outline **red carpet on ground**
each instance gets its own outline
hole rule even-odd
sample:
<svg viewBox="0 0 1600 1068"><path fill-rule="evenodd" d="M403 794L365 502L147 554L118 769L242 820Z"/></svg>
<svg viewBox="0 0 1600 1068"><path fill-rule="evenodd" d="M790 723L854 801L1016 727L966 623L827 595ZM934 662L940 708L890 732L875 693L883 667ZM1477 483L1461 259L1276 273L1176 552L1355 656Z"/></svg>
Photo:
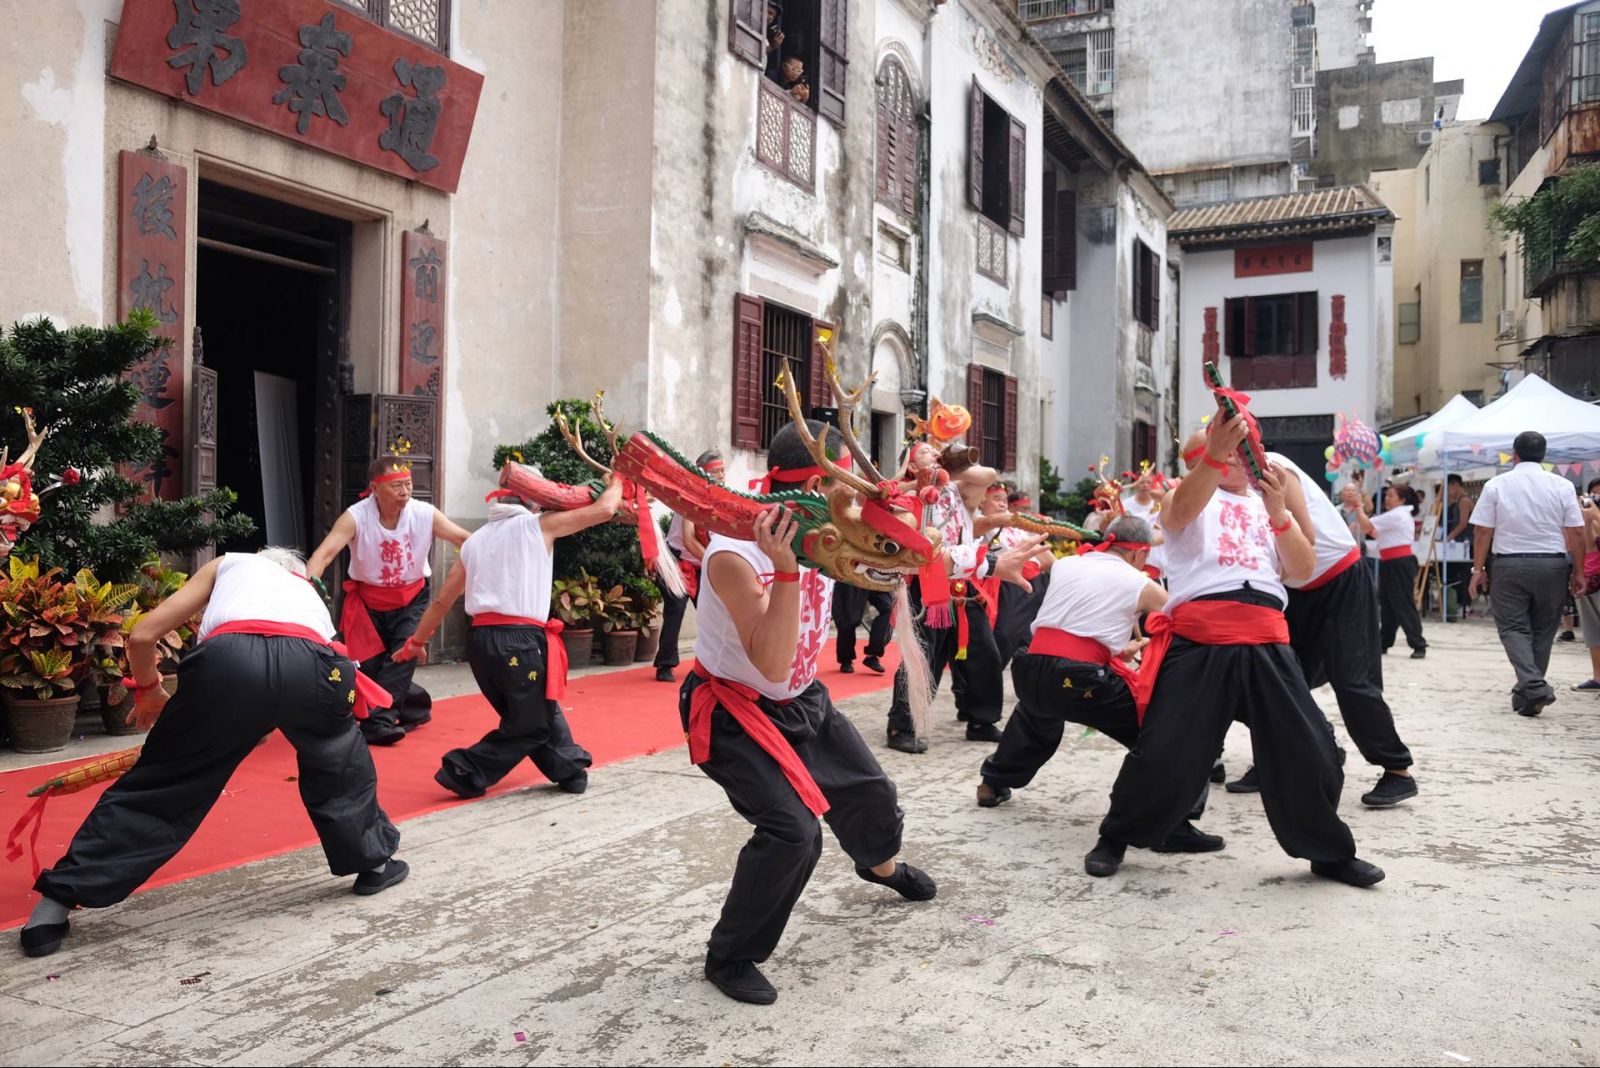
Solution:
<svg viewBox="0 0 1600 1068"><path fill-rule="evenodd" d="M145 885L145 889L236 866L318 843L299 798L295 750L276 732L243 763L189 844ZM576 740L591 752L596 767L686 744L677 713L677 686L655 682L653 668L647 667L571 678L564 706ZM496 724L495 713L479 694L437 700L432 721L397 746L374 749L381 804L396 823L464 802L443 791L432 779L444 752L473 743ZM37 845L39 861L46 868L62 855L79 825L107 786L50 799ZM59 772L94 757L87 757L0 774L0 834L8 833L31 802L26 793ZM11 864L0 860L0 930L20 925L34 904L31 867L27 854ZM880 676L860 669L853 675L841 675L832 664L821 676L837 700L888 688L893 675ZM490 797L545 782L530 763L523 763L486 795ZM891 673L898 662L893 649L884 659Z"/></svg>

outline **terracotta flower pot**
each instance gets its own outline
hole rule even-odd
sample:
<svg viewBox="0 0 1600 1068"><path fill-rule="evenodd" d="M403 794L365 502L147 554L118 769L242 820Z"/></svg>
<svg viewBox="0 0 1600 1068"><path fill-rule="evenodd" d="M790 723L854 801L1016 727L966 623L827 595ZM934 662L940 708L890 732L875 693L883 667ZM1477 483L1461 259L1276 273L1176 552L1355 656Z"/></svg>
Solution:
<svg viewBox="0 0 1600 1068"><path fill-rule="evenodd" d="M627 665L633 662L635 649L639 635L638 630L622 630L605 633L604 663L609 666Z"/></svg>
<svg viewBox="0 0 1600 1068"><path fill-rule="evenodd" d="M121 690L122 698L114 703L109 687L101 687L99 691L100 701L99 712L102 725L107 735L118 736L144 733L140 728L127 721L133 707L134 695L132 690Z"/></svg>
<svg viewBox="0 0 1600 1068"><path fill-rule="evenodd" d="M26 698L7 693L6 698L6 717L12 746L17 752L28 753L53 752L64 748L72 735L80 699L78 695L46 699Z"/></svg>
<svg viewBox="0 0 1600 1068"><path fill-rule="evenodd" d="M640 631L633 658L634 663L647 662L652 662L658 652L660 639L660 626L652 626L647 629Z"/></svg>
<svg viewBox="0 0 1600 1068"><path fill-rule="evenodd" d="M573 668L587 666L591 663L595 637L593 628L577 629L565 628L560 636L567 650L569 666Z"/></svg>

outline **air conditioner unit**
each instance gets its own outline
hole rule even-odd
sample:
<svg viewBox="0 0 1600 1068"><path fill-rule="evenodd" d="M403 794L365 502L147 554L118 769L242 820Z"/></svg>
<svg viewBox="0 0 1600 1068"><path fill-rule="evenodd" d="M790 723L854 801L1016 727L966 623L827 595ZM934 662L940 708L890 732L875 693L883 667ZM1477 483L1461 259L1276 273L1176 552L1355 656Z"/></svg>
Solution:
<svg viewBox="0 0 1600 1068"><path fill-rule="evenodd" d="M1497 339L1505 339L1513 337L1516 333L1519 325L1515 310L1507 309L1499 311L1497 319Z"/></svg>
<svg viewBox="0 0 1600 1068"><path fill-rule="evenodd" d="M1419 145L1429 145L1433 142L1436 130L1431 129L1417 131L1416 140Z"/></svg>

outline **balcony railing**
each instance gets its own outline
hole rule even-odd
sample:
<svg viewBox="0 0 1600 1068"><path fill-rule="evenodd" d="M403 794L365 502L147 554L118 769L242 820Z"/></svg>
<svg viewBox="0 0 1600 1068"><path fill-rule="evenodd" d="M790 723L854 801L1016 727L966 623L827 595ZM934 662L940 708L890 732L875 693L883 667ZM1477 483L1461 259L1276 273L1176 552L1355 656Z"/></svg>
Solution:
<svg viewBox="0 0 1600 1068"><path fill-rule="evenodd" d="M1093 14L1098 13L1101 8L1101 0L1019 0L1018 7L1019 16L1026 22L1043 21L1057 18Z"/></svg>
<svg viewBox="0 0 1600 1068"><path fill-rule="evenodd" d="M816 129L817 117L810 107L794 98L768 78L762 77L760 81L756 151L758 161L808 191L814 190Z"/></svg>

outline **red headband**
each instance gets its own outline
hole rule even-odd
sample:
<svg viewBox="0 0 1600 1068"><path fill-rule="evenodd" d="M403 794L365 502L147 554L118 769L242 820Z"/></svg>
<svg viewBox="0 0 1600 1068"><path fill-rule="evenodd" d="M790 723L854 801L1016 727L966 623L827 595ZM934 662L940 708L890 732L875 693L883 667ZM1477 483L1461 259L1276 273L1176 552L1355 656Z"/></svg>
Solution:
<svg viewBox="0 0 1600 1068"><path fill-rule="evenodd" d="M371 480L368 488L359 494L357 499L364 498L370 495L373 487L379 484L404 479L409 479L413 476L411 470L408 466L405 470L393 470L383 474Z"/></svg>
<svg viewBox="0 0 1600 1068"><path fill-rule="evenodd" d="M515 491L504 488L499 488L489 492L485 497L485 502L491 502L500 498L513 497L519 496Z"/></svg>
<svg viewBox="0 0 1600 1068"><path fill-rule="evenodd" d="M1096 552L1105 552L1115 547L1131 551L1148 550L1152 548L1151 543L1119 540L1114 534L1106 533L1098 544L1083 544L1077 551L1078 555Z"/></svg>
<svg viewBox="0 0 1600 1068"><path fill-rule="evenodd" d="M782 469L777 467L772 467L766 475L749 481L749 488L763 495L772 492L772 483L803 483L813 477L826 477L828 473L819 466L810 466L803 468ZM852 461L849 454L845 453L832 460L833 465L844 470L850 469Z"/></svg>

